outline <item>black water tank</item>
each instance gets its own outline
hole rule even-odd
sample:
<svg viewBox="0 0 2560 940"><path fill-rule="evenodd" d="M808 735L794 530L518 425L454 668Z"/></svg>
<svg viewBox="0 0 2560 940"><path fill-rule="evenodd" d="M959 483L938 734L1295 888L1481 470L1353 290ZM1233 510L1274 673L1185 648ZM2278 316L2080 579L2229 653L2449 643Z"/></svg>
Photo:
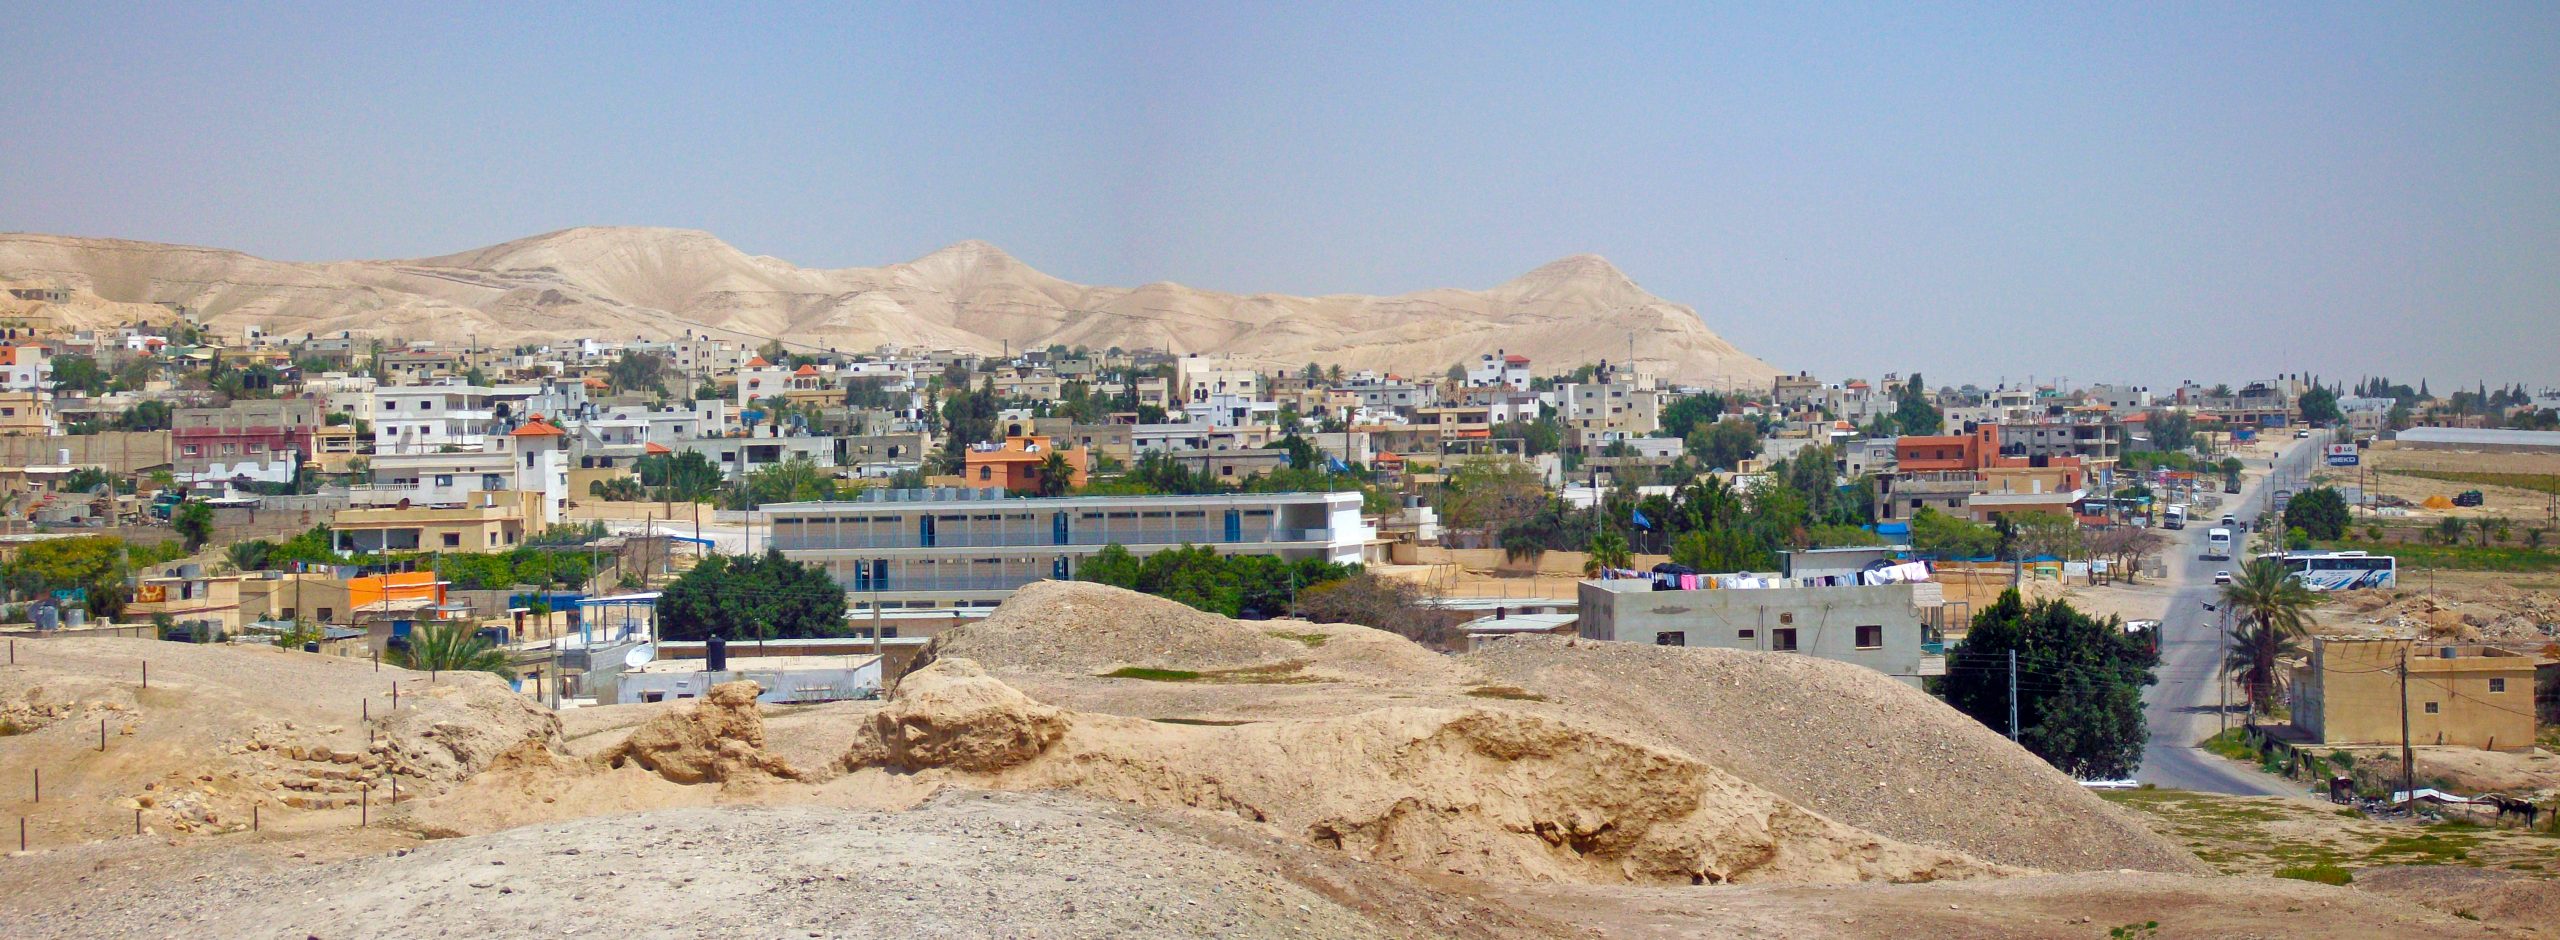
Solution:
<svg viewBox="0 0 2560 940"><path fill-rule="evenodd" d="M705 647L706 670L716 672L725 671L727 662L726 641L716 634L707 638Z"/></svg>

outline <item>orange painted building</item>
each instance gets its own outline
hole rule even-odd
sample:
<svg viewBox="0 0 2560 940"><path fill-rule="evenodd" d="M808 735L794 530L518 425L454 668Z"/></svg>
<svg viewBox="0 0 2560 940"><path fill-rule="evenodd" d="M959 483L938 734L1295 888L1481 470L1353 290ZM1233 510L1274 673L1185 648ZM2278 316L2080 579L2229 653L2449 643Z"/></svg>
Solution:
<svg viewBox="0 0 2560 940"><path fill-rule="evenodd" d="M1041 435L1007 436L1002 445L970 450L964 457L963 479L968 486L1001 486L1011 492L1037 492L1041 478L1041 467L1053 452L1063 457L1072 472L1069 488L1084 486L1089 478L1091 463L1089 452L1081 448L1053 448L1049 437Z"/></svg>
<svg viewBox="0 0 2560 940"><path fill-rule="evenodd" d="M445 583L438 581L433 571L398 572L352 578L347 582L349 607L359 611L369 608L382 609L402 602L423 600L435 605L445 604Z"/></svg>
<svg viewBox="0 0 2560 940"><path fill-rule="evenodd" d="M1954 435L1902 436L1895 441L1898 470L1907 472L1953 470L1979 470L1999 465L2000 436L1998 424L1983 424L1969 427L1965 433Z"/></svg>

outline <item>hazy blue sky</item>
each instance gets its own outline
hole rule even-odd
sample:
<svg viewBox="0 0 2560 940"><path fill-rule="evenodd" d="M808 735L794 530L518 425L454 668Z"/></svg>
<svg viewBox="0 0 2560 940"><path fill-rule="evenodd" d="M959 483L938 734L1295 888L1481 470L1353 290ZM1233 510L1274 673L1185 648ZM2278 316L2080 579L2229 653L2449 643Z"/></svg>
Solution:
<svg viewBox="0 0 2560 940"><path fill-rule="evenodd" d="M1712 328L1779 365L1832 376L1926 369L1931 378L2218 379L2305 368L2333 376L2560 379L2560 4L1827 6L1700 10L1696 4L1586 8L1165 4L644 10L617 4L230 9L224 4L14 3L0 38L8 130L0 133L0 228L198 243L299 260L440 254L583 223L702 227L749 251L827 267L903 261L960 238L986 238L1054 275L1101 284L1169 280L1228 291L1373 292L1494 284L1566 253L1601 252L1655 293L1698 308Z"/></svg>

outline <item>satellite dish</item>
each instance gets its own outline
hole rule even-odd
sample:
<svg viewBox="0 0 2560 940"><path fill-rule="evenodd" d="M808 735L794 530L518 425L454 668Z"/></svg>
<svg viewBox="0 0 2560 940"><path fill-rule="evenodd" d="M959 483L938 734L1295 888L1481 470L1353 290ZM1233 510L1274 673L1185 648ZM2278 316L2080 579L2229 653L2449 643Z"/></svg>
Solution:
<svg viewBox="0 0 2560 940"><path fill-rule="evenodd" d="M624 659L626 668L637 669L652 661L655 654L654 647L650 644L642 644L635 647L627 653Z"/></svg>

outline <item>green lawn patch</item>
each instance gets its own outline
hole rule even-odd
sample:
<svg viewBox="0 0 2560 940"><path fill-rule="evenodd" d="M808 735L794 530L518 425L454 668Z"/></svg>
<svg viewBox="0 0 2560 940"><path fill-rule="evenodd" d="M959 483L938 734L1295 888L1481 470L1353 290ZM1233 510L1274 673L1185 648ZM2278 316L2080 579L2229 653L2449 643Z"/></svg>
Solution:
<svg viewBox="0 0 2560 940"><path fill-rule="evenodd" d="M1296 641L1309 648L1321 647L1330 639L1329 635L1318 633L1296 633L1284 631L1273 630L1265 631L1266 635L1281 639Z"/></svg>

